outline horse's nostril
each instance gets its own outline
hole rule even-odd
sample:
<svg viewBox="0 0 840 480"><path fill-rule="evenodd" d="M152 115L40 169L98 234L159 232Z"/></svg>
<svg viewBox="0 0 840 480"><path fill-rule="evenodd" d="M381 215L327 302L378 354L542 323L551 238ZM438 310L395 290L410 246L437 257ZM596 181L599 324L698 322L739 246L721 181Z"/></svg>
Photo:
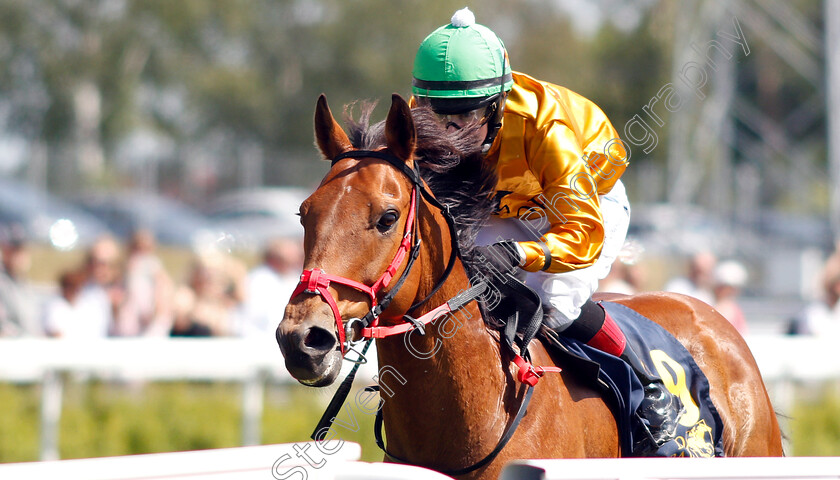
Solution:
<svg viewBox="0 0 840 480"><path fill-rule="evenodd" d="M307 332L304 338L304 342L303 343L305 347L321 351L327 351L333 348L336 340L334 336L331 333L324 329L319 327L312 327Z"/></svg>

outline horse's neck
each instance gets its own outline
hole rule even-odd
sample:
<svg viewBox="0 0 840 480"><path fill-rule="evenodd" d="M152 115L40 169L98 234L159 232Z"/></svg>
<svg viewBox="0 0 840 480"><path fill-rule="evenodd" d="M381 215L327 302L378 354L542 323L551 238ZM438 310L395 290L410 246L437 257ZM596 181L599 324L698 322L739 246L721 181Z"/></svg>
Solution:
<svg viewBox="0 0 840 480"><path fill-rule="evenodd" d="M456 468L464 466L460 462L475 459L471 450L497 438L506 420L502 398L506 383L498 342L488 332L475 302L471 302L462 309L440 318L426 328L426 336L414 332L406 338L402 335L379 341L380 382L388 384L382 388L383 409L389 450L392 454L426 465L436 465L442 468ZM424 312L436 307L468 287L468 278L459 260L443 286L424 306ZM448 249L432 246L435 242L429 241L421 255L421 265L435 270L435 275L423 275L428 278L439 279L447 260ZM463 452L457 465L443 465L439 463L452 459L455 452ZM418 288L418 298L423 298L435 282ZM450 241L445 234L442 243Z"/></svg>

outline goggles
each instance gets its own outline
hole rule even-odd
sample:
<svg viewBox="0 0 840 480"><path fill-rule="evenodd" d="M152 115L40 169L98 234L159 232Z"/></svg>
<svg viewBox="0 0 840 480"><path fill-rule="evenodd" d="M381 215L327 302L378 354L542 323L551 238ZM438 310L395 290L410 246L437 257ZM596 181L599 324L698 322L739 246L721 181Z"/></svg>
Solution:
<svg viewBox="0 0 840 480"><path fill-rule="evenodd" d="M415 97L418 105L430 107L441 123L445 125L454 124L460 127L473 122L478 123L482 125L488 121L496 109L496 100L499 95L495 95L476 102L472 98L468 104L461 99L460 105L450 104L450 102L441 102L440 99L420 96ZM469 105L476 108L468 109Z"/></svg>
<svg viewBox="0 0 840 480"><path fill-rule="evenodd" d="M485 107L462 113L451 114L435 113L436 116L440 122L446 125L453 123L459 126L463 126L470 123L476 122L480 124L486 123L488 116L488 109Z"/></svg>

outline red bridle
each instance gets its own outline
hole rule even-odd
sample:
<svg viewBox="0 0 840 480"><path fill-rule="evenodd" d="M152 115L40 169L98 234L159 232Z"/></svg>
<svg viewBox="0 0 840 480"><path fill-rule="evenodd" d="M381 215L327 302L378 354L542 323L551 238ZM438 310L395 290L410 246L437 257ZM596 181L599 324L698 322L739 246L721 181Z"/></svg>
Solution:
<svg viewBox="0 0 840 480"><path fill-rule="evenodd" d="M302 293L320 295L327 303L332 311L336 324L342 354L345 354L349 344L347 336L352 335L353 320L345 322L339 310L336 299L327 288L333 283L349 287L364 293L370 298L373 321L361 330L361 337L366 338L379 338L401 332L387 333L389 329L399 329L399 326L391 327L378 327L379 314L377 310L379 292L388 286L405 260L407 254L411 247L415 229L417 185L411 191L411 198L405 225L405 232L395 256L383 273L371 287L355 280L340 276L327 273L319 268L306 269L302 272L299 283L293 293L291 299ZM407 324L410 328L413 324Z"/></svg>

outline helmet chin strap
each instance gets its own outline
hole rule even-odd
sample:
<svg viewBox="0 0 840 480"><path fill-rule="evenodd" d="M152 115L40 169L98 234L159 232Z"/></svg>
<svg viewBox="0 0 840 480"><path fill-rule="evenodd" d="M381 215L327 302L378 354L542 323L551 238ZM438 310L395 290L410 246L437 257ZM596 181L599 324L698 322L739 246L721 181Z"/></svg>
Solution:
<svg viewBox="0 0 840 480"><path fill-rule="evenodd" d="M486 123L487 127L487 134L481 146L482 153L487 153L490 148L502 125L501 118L502 120L502 115L504 95L501 95L492 108L496 109L495 110Z"/></svg>
<svg viewBox="0 0 840 480"><path fill-rule="evenodd" d="M488 128L486 137L482 143L481 148L482 153L487 153L489 150L502 125L502 121L505 98L504 84L505 80L505 61L506 53L504 47L501 50L501 66L502 74L499 78L499 93L498 98L489 108L494 108L494 112L489 117L487 123Z"/></svg>

